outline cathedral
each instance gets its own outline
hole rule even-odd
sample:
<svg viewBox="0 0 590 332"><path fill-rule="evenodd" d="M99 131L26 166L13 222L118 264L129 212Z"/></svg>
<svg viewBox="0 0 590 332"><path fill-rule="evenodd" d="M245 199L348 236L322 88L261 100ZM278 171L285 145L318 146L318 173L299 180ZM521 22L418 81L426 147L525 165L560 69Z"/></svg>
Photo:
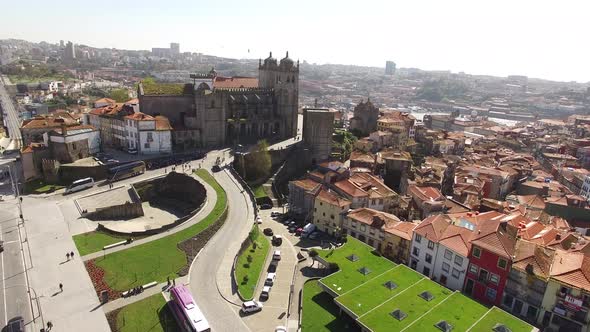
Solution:
<svg viewBox="0 0 590 332"><path fill-rule="evenodd" d="M173 129L172 136L175 149L202 147L217 147L232 144L252 142L264 138L272 140L289 138L297 135L299 64L290 59L287 52L286 56L279 61L271 55L267 58L259 61L259 79L248 77L224 77L217 74L213 68L208 74L191 74L192 84L171 84L161 83L139 84L138 91L140 111L153 116L162 115L168 117Z"/></svg>

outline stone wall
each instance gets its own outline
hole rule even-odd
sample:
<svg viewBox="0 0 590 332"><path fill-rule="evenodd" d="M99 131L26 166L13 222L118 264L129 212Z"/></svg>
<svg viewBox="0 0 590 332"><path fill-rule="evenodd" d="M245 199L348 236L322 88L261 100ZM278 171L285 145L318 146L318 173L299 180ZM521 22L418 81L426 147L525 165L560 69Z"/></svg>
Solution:
<svg viewBox="0 0 590 332"><path fill-rule="evenodd" d="M129 203L131 202L127 202L120 205L116 205L98 209L94 212L83 214L84 217L93 220L126 220L135 218L143 216L144 214L142 207L141 202Z"/></svg>
<svg viewBox="0 0 590 332"><path fill-rule="evenodd" d="M195 116L194 112L194 99L192 95L139 95L140 105L140 109L143 113L154 116L157 115L162 115L168 118L172 126L176 126L183 125L182 116Z"/></svg>

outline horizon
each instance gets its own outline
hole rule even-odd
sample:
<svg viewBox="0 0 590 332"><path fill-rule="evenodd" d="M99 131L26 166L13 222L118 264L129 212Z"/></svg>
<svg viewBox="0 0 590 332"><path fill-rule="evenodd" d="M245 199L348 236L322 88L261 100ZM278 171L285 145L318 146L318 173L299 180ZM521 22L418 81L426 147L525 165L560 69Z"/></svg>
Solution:
<svg viewBox="0 0 590 332"><path fill-rule="evenodd" d="M179 42L181 52L195 52L233 59L257 59L267 57L271 50L276 58L282 58L287 50L294 60L306 61L311 64L336 64L383 68L387 60L394 61L398 68L417 68L427 71L441 71L502 77L519 75L552 81L590 83L590 71L583 70L590 55L589 48L578 35L584 31L584 15L590 10L590 4L576 1L565 1L558 6L548 1L523 1L515 3L505 0L474 4L465 0L457 0L450 3L439 3L433 0L422 0L409 3L390 3L386 1L372 1L358 9L352 1L336 2L331 0L319 3L303 0L294 5L261 0L253 4L230 0L223 3L197 3L178 0L169 2L165 8L153 0L142 1L142 7L106 0L103 8L117 8L108 14L88 14L87 8L71 0L64 1L43 12L29 12L40 0L24 3L5 4L6 11L25 14L10 16L0 22L0 39L22 39L34 42L63 40L98 48L112 48L128 50L150 50L156 47L168 47L171 42ZM77 24L77 20L85 20L84 24Z"/></svg>

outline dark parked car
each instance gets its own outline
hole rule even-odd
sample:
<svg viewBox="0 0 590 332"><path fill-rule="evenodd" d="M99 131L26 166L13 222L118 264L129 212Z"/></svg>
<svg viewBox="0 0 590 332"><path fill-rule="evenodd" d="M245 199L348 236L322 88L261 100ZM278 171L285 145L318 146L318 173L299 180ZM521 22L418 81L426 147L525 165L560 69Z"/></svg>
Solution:
<svg viewBox="0 0 590 332"><path fill-rule="evenodd" d="M270 228L265 228L263 231L264 234L268 236L273 236L273 230Z"/></svg>
<svg viewBox="0 0 590 332"><path fill-rule="evenodd" d="M264 210L267 209L271 209L272 207L272 205L270 204L262 204L260 208Z"/></svg>
<svg viewBox="0 0 590 332"><path fill-rule="evenodd" d="M212 172L217 172L221 171L221 167L218 165L214 165L212 168Z"/></svg>

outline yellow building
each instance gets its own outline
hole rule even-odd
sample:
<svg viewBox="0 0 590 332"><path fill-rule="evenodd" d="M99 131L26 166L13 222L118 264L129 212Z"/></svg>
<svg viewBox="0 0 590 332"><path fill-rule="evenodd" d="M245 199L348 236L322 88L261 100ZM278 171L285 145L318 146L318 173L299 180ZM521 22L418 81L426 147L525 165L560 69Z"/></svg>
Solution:
<svg viewBox="0 0 590 332"><path fill-rule="evenodd" d="M331 190L323 187L318 193L315 199L313 218L313 222L319 230L331 235L336 236L340 233L343 215L349 210L352 203Z"/></svg>
<svg viewBox="0 0 590 332"><path fill-rule="evenodd" d="M538 323L543 326L552 327L554 331L583 332L590 331L588 323L590 318L588 314L590 310L590 257L587 256L580 252L568 252L557 250L551 269L551 273L543 299L542 308L545 312L544 315L540 315Z"/></svg>

